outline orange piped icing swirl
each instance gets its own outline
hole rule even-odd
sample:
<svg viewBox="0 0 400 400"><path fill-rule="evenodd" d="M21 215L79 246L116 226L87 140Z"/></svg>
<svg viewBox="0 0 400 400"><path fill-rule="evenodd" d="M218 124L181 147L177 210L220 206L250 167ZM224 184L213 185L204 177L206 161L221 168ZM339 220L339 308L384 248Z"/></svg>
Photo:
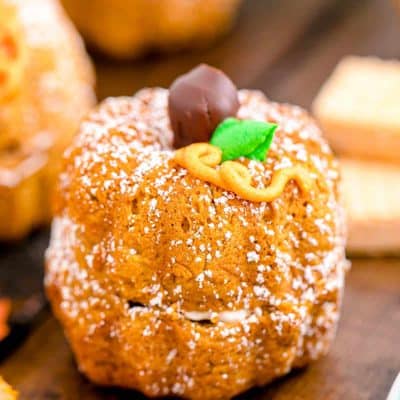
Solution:
<svg viewBox="0 0 400 400"><path fill-rule="evenodd" d="M219 148L208 143L195 143L178 150L175 154L174 159L177 164L185 168L193 175L197 178L214 184L219 187L233 192L243 199L255 202L269 202L274 200L280 196L283 192L287 183L291 180L295 180L303 192L308 192L312 186L312 180L307 170L300 166L294 166L276 171L273 176L270 185L265 188L257 188L253 186L250 172L245 166L235 161L227 161L221 164L220 170L214 169L221 163L222 157L222 153Z"/></svg>

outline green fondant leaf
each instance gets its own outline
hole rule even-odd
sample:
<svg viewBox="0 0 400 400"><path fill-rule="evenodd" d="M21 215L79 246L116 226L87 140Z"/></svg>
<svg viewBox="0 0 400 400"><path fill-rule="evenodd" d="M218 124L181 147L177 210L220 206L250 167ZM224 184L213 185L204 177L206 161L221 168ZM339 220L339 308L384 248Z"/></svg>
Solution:
<svg viewBox="0 0 400 400"><path fill-rule="evenodd" d="M265 161L267 154L268 151L272 143L274 136L274 134L278 126L275 124L269 124L268 131L266 134L264 142L260 145L251 153L246 155L247 158L260 161Z"/></svg>
<svg viewBox="0 0 400 400"><path fill-rule="evenodd" d="M243 157L260 161L265 161L267 152L272 142L277 125L273 123L269 123L251 120L240 120L233 118L228 118L221 123L215 130L211 139L210 143L218 147L222 150L222 161L232 160Z"/></svg>

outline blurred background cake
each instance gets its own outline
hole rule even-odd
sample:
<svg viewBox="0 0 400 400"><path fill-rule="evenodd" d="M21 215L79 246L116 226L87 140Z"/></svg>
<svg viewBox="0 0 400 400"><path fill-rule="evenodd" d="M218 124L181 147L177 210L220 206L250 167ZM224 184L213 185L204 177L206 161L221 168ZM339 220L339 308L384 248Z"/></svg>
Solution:
<svg viewBox="0 0 400 400"><path fill-rule="evenodd" d="M59 4L56 0L0 0L0 239L14 239L23 236L33 227L49 221L51 214L49 201L52 185L58 170L59 160L61 153L72 137L81 117L96 101L93 90L94 78L92 68L80 38Z"/></svg>
<svg viewBox="0 0 400 400"><path fill-rule="evenodd" d="M63 0L64 6L83 35L89 42L109 55L119 58L126 58L135 57L152 50L168 51L207 45L229 29L233 21L239 6L242 0L116 0L112 1L104 0L83 1L79 0Z"/></svg>

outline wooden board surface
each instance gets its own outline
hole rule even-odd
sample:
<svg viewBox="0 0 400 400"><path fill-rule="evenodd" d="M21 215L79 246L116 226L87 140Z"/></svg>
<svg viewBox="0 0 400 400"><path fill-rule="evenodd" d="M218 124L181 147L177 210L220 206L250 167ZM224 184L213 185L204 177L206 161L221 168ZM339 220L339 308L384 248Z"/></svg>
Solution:
<svg viewBox="0 0 400 400"><path fill-rule="evenodd" d="M247 0L235 31L211 49L164 58L155 56L139 62L120 64L95 56L98 79L99 99L112 95L128 95L145 86L167 86L177 76L200 62L208 62L227 71L239 86L262 89L273 99L298 103L308 108L319 87L341 56L350 53L400 58L400 18L387 0ZM400 260L360 260L353 261L353 268L348 276L343 313L336 342L327 357L304 370L298 371L265 388L254 390L243 395L241 399L306 400L385 400L391 384L400 369ZM98 400L142 399L137 393L94 387L78 373L71 353L60 328L49 311L45 311L43 318L38 322L25 342L0 365L0 373L21 392L21 400ZM42 230L18 245L0 245L0 292L21 299L41 290L42 272L42 256L48 242L48 232Z"/></svg>

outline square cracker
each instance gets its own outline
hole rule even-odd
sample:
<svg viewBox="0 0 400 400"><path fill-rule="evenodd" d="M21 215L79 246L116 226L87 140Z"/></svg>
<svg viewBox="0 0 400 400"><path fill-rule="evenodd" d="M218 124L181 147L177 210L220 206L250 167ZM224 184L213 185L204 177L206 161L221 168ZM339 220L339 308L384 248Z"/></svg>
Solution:
<svg viewBox="0 0 400 400"><path fill-rule="evenodd" d="M349 235L347 248L350 253L372 254L378 255L392 253L400 254L400 165L389 163L360 161L348 159L341 159L342 184L344 200L348 218Z"/></svg>
<svg viewBox="0 0 400 400"><path fill-rule="evenodd" d="M400 162L400 61L385 61L377 58L349 56L340 61L333 73L321 89L313 104L313 111L332 146L337 154L371 159L395 161Z"/></svg>

